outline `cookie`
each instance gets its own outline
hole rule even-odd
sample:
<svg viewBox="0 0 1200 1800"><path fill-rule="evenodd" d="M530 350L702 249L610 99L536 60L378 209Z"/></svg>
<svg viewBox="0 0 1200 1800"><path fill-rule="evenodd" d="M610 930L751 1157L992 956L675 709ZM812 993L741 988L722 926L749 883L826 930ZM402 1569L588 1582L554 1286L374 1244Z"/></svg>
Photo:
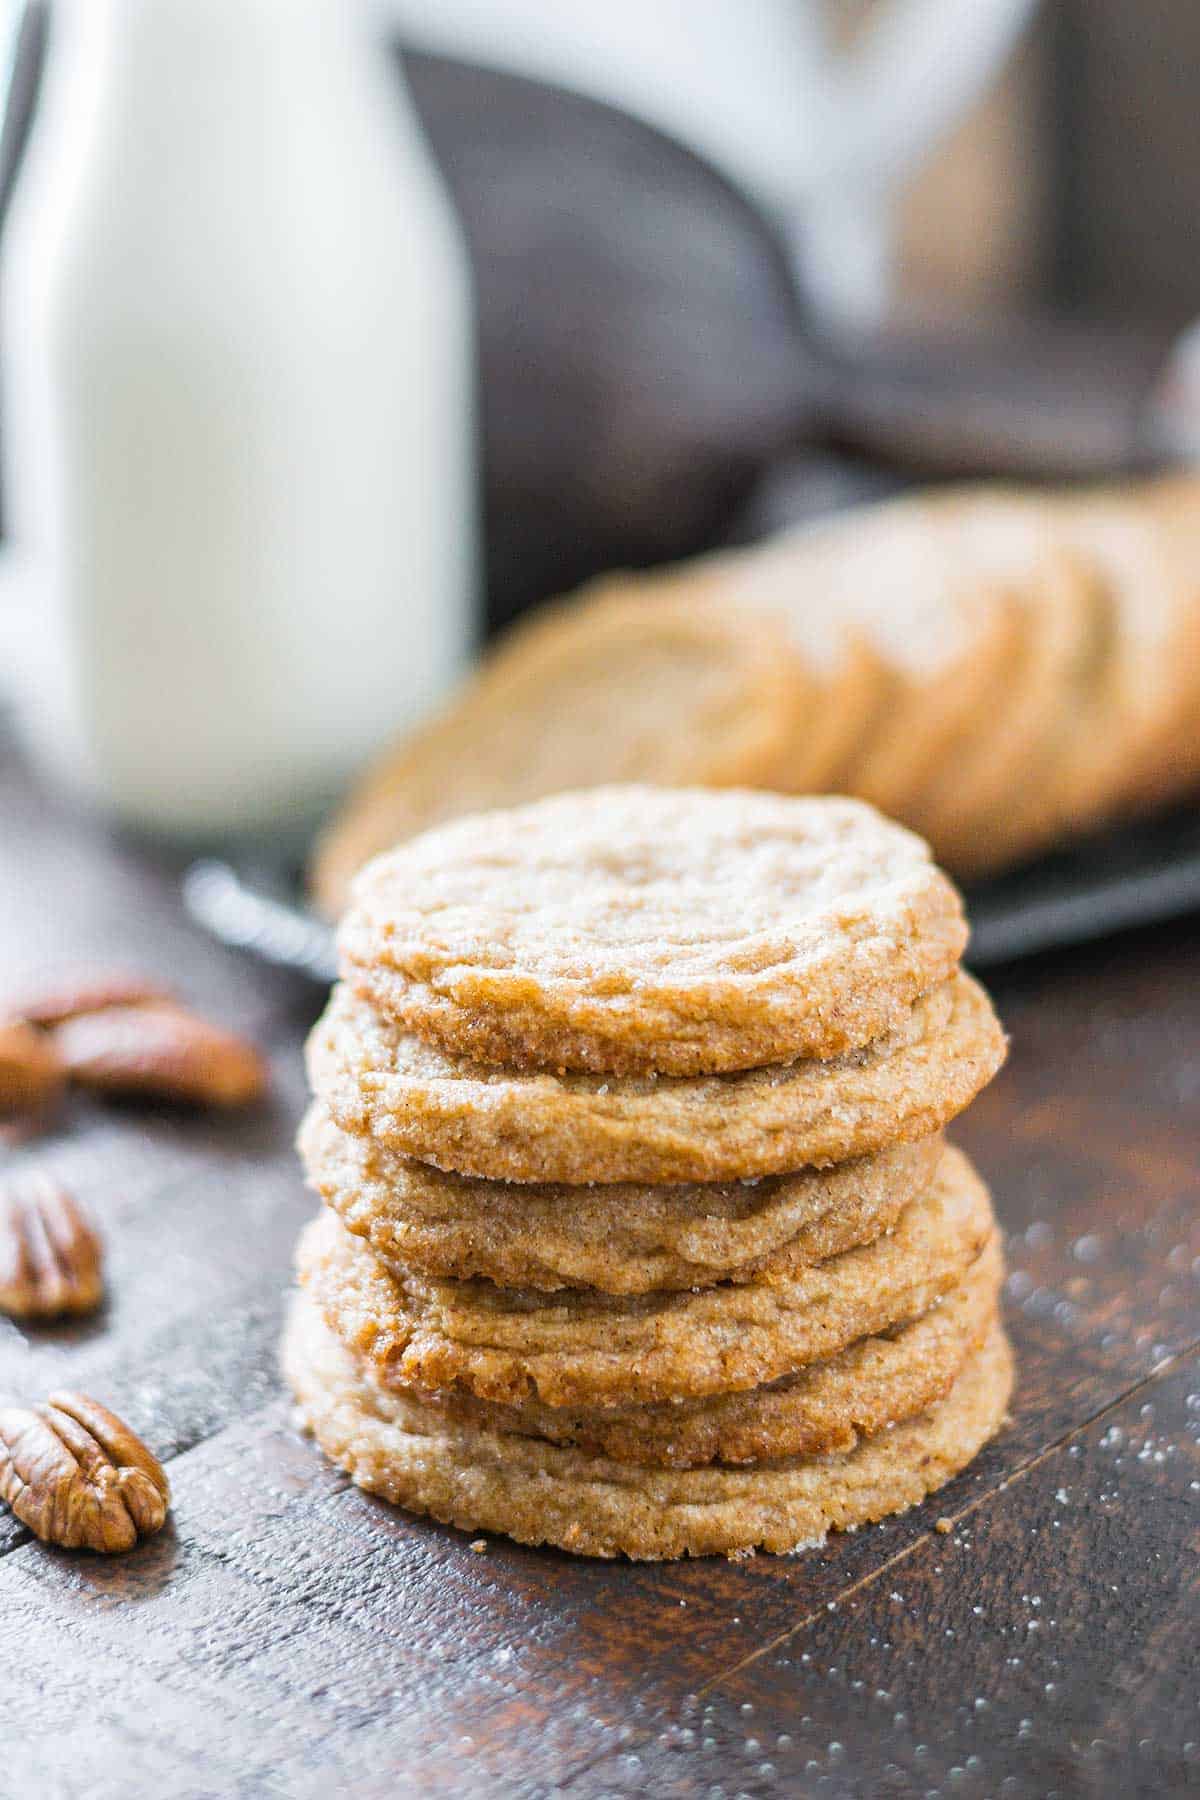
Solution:
<svg viewBox="0 0 1200 1800"><path fill-rule="evenodd" d="M1038 557L1023 586L1022 598L1030 617L1028 643L1017 667L989 707L981 709L972 734L910 805L907 818L935 846L938 858L960 875L970 879L1037 849L1055 831L1051 817L1038 804L1049 773L1068 745L1081 705L1094 682L1107 631L1107 596L1102 585L1079 560L1057 549L1049 538L1050 528L1044 504L1033 513L1025 528L1035 539L1028 548ZM1020 534L1022 505L1016 500L1001 513L1005 528Z"/></svg>
<svg viewBox="0 0 1200 1800"><path fill-rule="evenodd" d="M776 784L786 793L817 795L845 790L845 772L853 763L881 715L891 692L891 676L886 662L862 630L851 625L839 631L837 644L809 664L819 687L813 701L801 715L797 735L780 767ZM793 626L793 638L802 638L799 626Z"/></svg>
<svg viewBox="0 0 1200 1800"><path fill-rule="evenodd" d="M343 976L385 1015L455 1054L512 1067L682 1075L731 1071L802 1057L831 1057L868 1042L899 1024L916 998L950 976L968 935L959 898L920 840L855 801L628 787L562 795L529 807L462 819L378 859L359 877L339 937Z"/></svg>
<svg viewBox="0 0 1200 1800"><path fill-rule="evenodd" d="M343 910L354 874L371 857L445 819L617 780L676 786L771 785L813 688L781 622L762 614L749 619L736 608L707 597L703 582L662 576L609 580L571 600L543 610L513 630L452 702L383 756L318 843L309 876L317 904L332 918Z"/></svg>
<svg viewBox="0 0 1200 1800"><path fill-rule="evenodd" d="M1134 757L1118 792L1115 809L1123 815L1153 810L1195 789L1200 782L1200 576L1200 482L1194 474L1180 473L1146 484L1135 491L1135 502L1144 510L1158 535L1168 579L1178 584L1178 622L1168 633L1165 653L1172 666L1162 672L1168 682L1169 706Z"/></svg>
<svg viewBox="0 0 1200 1800"><path fill-rule="evenodd" d="M495 1530L528 1544L550 1544L585 1555L656 1560L692 1555L745 1553L757 1548L786 1553L817 1546L831 1529L850 1529L913 1506L965 1467L1003 1422L1012 1383L1011 1353L999 1325L966 1364L945 1399L914 1419L867 1439L846 1455L788 1460L752 1468L646 1469L527 1438L454 1423L431 1407L373 1386L303 1296L294 1304L283 1348L284 1371L308 1425L325 1453L361 1487L392 1502L472 1532Z"/></svg>
<svg viewBox="0 0 1200 1800"><path fill-rule="evenodd" d="M942 1151L936 1136L821 1171L802 1171L755 1181L669 1187L526 1185L487 1181L448 1173L390 1150L371 1138L343 1132L318 1104L309 1111L298 1142L311 1184L347 1227L395 1272L458 1280L483 1277L508 1287L589 1287L620 1294L709 1286L719 1281L776 1278L880 1235L931 1181Z"/></svg>
<svg viewBox="0 0 1200 1800"><path fill-rule="evenodd" d="M803 601L812 611L829 613L863 633L889 672L886 691L857 751L837 774L836 786L903 818L909 801L970 728L1020 651L1025 627L1019 604L989 556L974 546L961 518L965 490L944 494L917 494L847 514L808 532L809 573L802 580Z"/></svg>
<svg viewBox="0 0 1200 1800"><path fill-rule="evenodd" d="M980 1347L994 1319L1004 1265L997 1236L993 1237L961 1282L924 1314L881 1335L863 1338L825 1362L813 1364L774 1383L743 1392L651 1404L593 1408L554 1408L529 1399L514 1407L483 1401L459 1389L415 1396L452 1419L499 1432L528 1435L618 1461L673 1468L699 1467L716 1461L730 1466L852 1450L858 1440L914 1416L945 1396L969 1354Z"/></svg>
<svg viewBox="0 0 1200 1800"><path fill-rule="evenodd" d="M749 1178L846 1160L934 1133L960 1112L992 1077L1004 1059L1005 1039L985 992L961 971L913 1006L900 1028L865 1049L823 1062L809 1060L718 1076L680 1077L523 1074L453 1057L382 1021L369 1005L343 987L336 990L308 1042L309 1071L314 1088L341 1127L460 1174L523 1182L707 1182Z"/></svg>
<svg viewBox="0 0 1200 1800"><path fill-rule="evenodd" d="M1106 589L1113 614L1105 653L1042 799L1054 835L1096 828L1152 794L1165 765L1173 768L1180 743L1188 739L1200 689L1200 620L1195 571L1200 539L1184 489L1169 482L1097 492L1057 502L1056 527L1062 541L1093 570Z"/></svg>
<svg viewBox="0 0 1200 1800"><path fill-rule="evenodd" d="M815 686L797 717L795 732L776 775L776 785L785 792L813 794L836 791L843 772L880 715L891 684L891 669L853 615L861 571L846 579L846 535L823 527L790 531L746 549L706 558L694 567L704 568L711 590L728 603L782 617L795 647Z"/></svg>
<svg viewBox="0 0 1200 1800"><path fill-rule="evenodd" d="M969 734L980 713L1008 679L1023 648L1028 626L1016 595L985 586L962 593L957 608L971 622L972 644L954 662L920 673L896 671L877 724L860 751L839 778L839 788L902 820L931 772L946 763Z"/></svg>
<svg viewBox="0 0 1200 1800"><path fill-rule="evenodd" d="M1148 762L1140 771L1135 791L1123 793L1117 807L1122 817L1135 818L1145 813L1170 807L1186 797L1193 799L1200 789L1200 691L1194 707L1182 717L1169 742L1162 745L1159 758L1152 768Z"/></svg>
<svg viewBox="0 0 1200 1800"><path fill-rule="evenodd" d="M457 1384L484 1399L513 1404L533 1396L551 1406L598 1405L657 1400L752 1388L834 1354L861 1337L922 1313L961 1279L995 1229L987 1191L961 1152L947 1148L930 1189L907 1208L891 1233L782 1280L630 1297L569 1289L556 1294L499 1288L487 1281L435 1282L391 1273L327 1211L305 1230L297 1257L301 1278L337 1335L383 1384L437 1389Z"/></svg>

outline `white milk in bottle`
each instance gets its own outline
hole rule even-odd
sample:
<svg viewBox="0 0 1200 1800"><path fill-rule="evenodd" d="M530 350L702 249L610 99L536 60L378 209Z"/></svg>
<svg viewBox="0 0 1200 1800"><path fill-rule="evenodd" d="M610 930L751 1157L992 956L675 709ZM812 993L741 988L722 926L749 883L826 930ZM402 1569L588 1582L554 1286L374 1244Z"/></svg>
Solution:
<svg viewBox="0 0 1200 1800"><path fill-rule="evenodd" d="M459 232L399 77L359 0L57 0L39 111L3 249L3 378L8 516L20 603L36 610L38 657L20 684L19 717L38 757L128 823L195 836L307 824L380 741L430 707L464 663L473 630L476 506L470 289Z"/></svg>

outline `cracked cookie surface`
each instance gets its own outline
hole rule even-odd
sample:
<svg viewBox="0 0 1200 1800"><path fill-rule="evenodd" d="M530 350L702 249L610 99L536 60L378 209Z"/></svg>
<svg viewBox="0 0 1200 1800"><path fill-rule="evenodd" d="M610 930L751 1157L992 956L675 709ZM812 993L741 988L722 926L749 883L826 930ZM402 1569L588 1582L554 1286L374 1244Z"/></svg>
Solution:
<svg viewBox="0 0 1200 1800"><path fill-rule="evenodd" d="M308 1053L312 1085L342 1129L365 1135L435 1166L470 1175L520 1182L711 1182L789 1172L811 1165L835 1163L934 1133L967 1106L1004 1061L1005 1039L987 995L969 976L960 972L914 1004L897 1030L861 1050L826 1061L806 1060L723 1075L688 1077L521 1073L452 1056L383 1021L367 1003L341 986L310 1037Z"/></svg>
<svg viewBox="0 0 1200 1800"><path fill-rule="evenodd" d="M469 817L427 834L374 861L359 877L338 937L344 978L389 1018L453 1053L509 1067L694 1075L846 1053L898 1027L916 999L952 974L967 940L961 901L922 841L854 799L805 799L751 792L617 787L561 795L524 808Z"/></svg>
<svg viewBox="0 0 1200 1800"><path fill-rule="evenodd" d="M533 1397L553 1406L621 1404L749 1389L836 1354L858 1339L919 1315L962 1280L996 1229L987 1190L961 1152L947 1147L931 1187L905 1210L892 1232L782 1280L629 1297L566 1289L556 1294L497 1287L488 1281L436 1282L392 1274L328 1212L305 1229L298 1252L299 1275L329 1324L381 1384L434 1389L459 1386L483 1399L513 1404Z"/></svg>
<svg viewBox="0 0 1200 1800"><path fill-rule="evenodd" d="M786 1553L817 1546L831 1529L850 1529L913 1506L964 1468L1002 1424L1012 1386L1011 1350L998 1323L967 1361L947 1395L923 1414L860 1442L849 1454L796 1459L745 1468L649 1469L526 1438L456 1424L431 1407L374 1386L322 1320L312 1301L302 1294L293 1305L283 1350L284 1369L303 1416L324 1452L361 1487L394 1503L469 1531L499 1531L527 1544L551 1544L584 1555L652 1560L764 1550Z"/></svg>
<svg viewBox="0 0 1200 1800"><path fill-rule="evenodd" d="M749 1181L650 1187L633 1184L514 1184L448 1173L389 1149L372 1138L343 1131L318 1103L302 1123L299 1144L310 1182L345 1225L393 1270L438 1278L487 1278L501 1285L551 1290L589 1286L613 1293L635 1293L779 1276L869 1240L890 1228L905 1206L929 1184L941 1156L937 1135L824 1170L806 1170Z"/></svg>
<svg viewBox="0 0 1200 1800"><path fill-rule="evenodd" d="M699 1467L714 1462L735 1465L851 1450L858 1440L922 1412L945 1395L969 1354L981 1345L995 1316L1004 1260L996 1233L958 1284L919 1317L857 1341L831 1358L756 1389L686 1400L592 1408L554 1408L529 1399L514 1407L483 1401L458 1389L415 1396L455 1420L497 1431L532 1436L625 1462L664 1467Z"/></svg>

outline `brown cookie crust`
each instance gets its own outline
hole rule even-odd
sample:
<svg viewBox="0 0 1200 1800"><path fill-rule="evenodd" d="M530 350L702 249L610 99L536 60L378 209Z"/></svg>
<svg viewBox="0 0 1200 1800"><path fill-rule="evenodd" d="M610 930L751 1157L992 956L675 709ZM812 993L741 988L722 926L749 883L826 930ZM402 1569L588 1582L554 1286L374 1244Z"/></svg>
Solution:
<svg viewBox="0 0 1200 1800"><path fill-rule="evenodd" d="M1030 626L1016 595L993 584L979 584L961 595L962 614L973 619L971 639L958 658L932 673L915 674L894 669L892 685L874 727L841 778L846 790L901 818L909 818L911 805L934 771L952 759L1003 682L1009 679L1026 645Z"/></svg>
<svg viewBox="0 0 1200 1800"><path fill-rule="evenodd" d="M1048 540L1021 593L1030 621L1029 641L1018 668L997 689L956 756L928 783L907 816L936 846L939 857L958 873L975 876L1039 846L1040 819L1050 819L1041 801L1048 777L1066 747L1101 659L1108 625L1106 592L1083 562L1052 546L1049 510L1024 496L1014 496L1004 512L1017 531L1026 530Z"/></svg>
<svg viewBox="0 0 1200 1800"><path fill-rule="evenodd" d="M900 1029L864 1049L824 1062L810 1060L708 1077L632 1077L512 1072L450 1056L382 1021L366 1003L340 987L309 1040L309 1070L314 1089L344 1130L366 1134L413 1157L465 1174L521 1182L711 1182L762 1176L845 1160L936 1133L971 1101L1004 1061L1005 1040L986 993L962 971L913 1005Z"/></svg>
<svg viewBox="0 0 1200 1800"><path fill-rule="evenodd" d="M948 1395L927 1412L862 1442L847 1455L795 1459L751 1468L644 1469L531 1439L455 1424L430 1407L371 1385L304 1295L294 1304L283 1348L284 1371L308 1425L324 1452L361 1487L408 1509L473 1532L488 1529L530 1544L552 1544L579 1554L652 1560L764 1550L787 1553L817 1546L831 1529L850 1529L913 1506L964 1468L1003 1422L1012 1385L1012 1353L998 1323L979 1352L969 1358Z"/></svg>
<svg viewBox="0 0 1200 1800"><path fill-rule="evenodd" d="M927 1409L947 1393L968 1355L980 1347L994 1319L1004 1265L998 1237L995 1233L961 1282L923 1315L879 1335L863 1338L825 1362L813 1364L777 1382L740 1393L612 1408L553 1408L529 1399L514 1407L483 1401L459 1389L415 1396L453 1419L495 1431L529 1435L619 1461L659 1467L686 1468L717 1462L732 1466L798 1456L846 1452L860 1440Z"/></svg>
<svg viewBox="0 0 1200 1800"><path fill-rule="evenodd" d="M1104 587L1111 613L1111 630L1059 756L1048 775L1038 814L1043 837L1092 829L1119 815L1144 785L1148 800L1164 777L1187 765L1200 776L1200 746L1188 730L1200 698L1200 610L1196 570L1200 544L1200 484L1189 475L1060 497L1055 504L1055 529L1059 538ZM1180 756L1181 736L1189 742L1190 755Z"/></svg>
<svg viewBox="0 0 1200 1800"><path fill-rule="evenodd" d="M674 1186L514 1184L455 1175L392 1151L372 1138L343 1131L316 1102L301 1127L299 1147L311 1185L353 1233L396 1273L461 1280L483 1277L507 1287L590 1287L617 1294L710 1286L719 1281L775 1279L880 1235L931 1181L942 1151L937 1135L825 1170L807 1170L749 1181Z"/></svg>
<svg viewBox="0 0 1200 1800"><path fill-rule="evenodd" d="M436 1390L458 1384L484 1399L513 1404L533 1396L552 1406L624 1404L749 1389L837 1353L853 1341L920 1314L961 1280L995 1229L988 1192L962 1153L948 1147L930 1190L906 1209L892 1233L779 1281L622 1297L572 1289L556 1294L498 1288L490 1282L433 1282L390 1273L326 1211L302 1235L298 1255L299 1273L331 1327L381 1384Z"/></svg>
<svg viewBox="0 0 1200 1800"><path fill-rule="evenodd" d="M613 786L560 796L527 807L465 818L402 846L364 869L338 936L344 977L384 1015L452 1053L509 1067L685 1075L744 1069L804 1057L833 1057L899 1026L914 1000L953 973L967 940L961 901L921 841L856 800Z"/></svg>

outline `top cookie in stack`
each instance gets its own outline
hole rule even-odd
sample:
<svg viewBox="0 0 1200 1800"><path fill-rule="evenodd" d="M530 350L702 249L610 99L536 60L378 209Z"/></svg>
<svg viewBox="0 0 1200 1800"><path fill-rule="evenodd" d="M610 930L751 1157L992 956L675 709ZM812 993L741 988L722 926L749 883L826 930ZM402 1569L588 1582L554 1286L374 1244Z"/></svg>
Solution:
<svg viewBox="0 0 1200 1800"><path fill-rule="evenodd" d="M376 861L362 874L341 934L344 979L309 1046L316 1101L302 1132L301 1153L330 1213L307 1232L299 1255L306 1292L294 1312L285 1354L289 1377L323 1446L367 1487L440 1518L596 1554L650 1556L792 1548L914 1502L961 1467L997 1426L1008 1396L1009 1354L996 1315L1001 1263L987 1191L939 1133L997 1069L1004 1041L985 994L957 967L967 934L958 897L920 841L856 801L621 787L458 821Z"/></svg>
<svg viewBox="0 0 1200 1800"><path fill-rule="evenodd" d="M694 1075L842 1054L897 1028L917 999L954 973L967 937L960 900L920 840L850 800L796 801L757 793L615 788L561 796L523 809L470 818L420 838L365 871L340 937L345 978L383 1014L451 1053L518 1068Z"/></svg>

